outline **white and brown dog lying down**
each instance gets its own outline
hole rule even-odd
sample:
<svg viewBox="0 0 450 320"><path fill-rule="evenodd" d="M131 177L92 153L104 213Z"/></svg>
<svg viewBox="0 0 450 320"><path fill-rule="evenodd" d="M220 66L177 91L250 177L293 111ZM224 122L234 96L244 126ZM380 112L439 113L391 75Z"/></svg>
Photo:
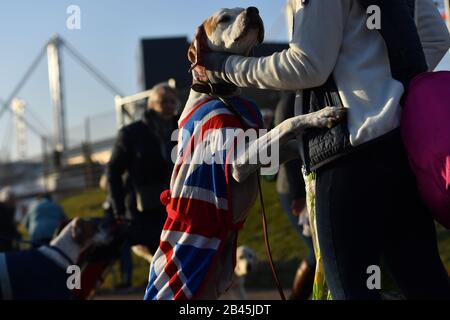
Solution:
<svg viewBox="0 0 450 320"><path fill-rule="evenodd" d="M87 251L95 247L106 246L112 242L112 238L107 230L100 227L102 219L92 219L76 218L66 225L63 229L51 242L49 246L42 246L37 249L0 253L0 300L64 300L80 298L79 293L72 292L67 285L71 273L67 272L69 266L78 265L82 270L86 265L86 260L82 257ZM85 292L87 288L81 288Z"/></svg>
<svg viewBox="0 0 450 320"><path fill-rule="evenodd" d="M345 116L345 110L329 107L315 113L294 117L283 122L273 130L250 142L245 138L240 146L238 142L244 131L263 129L261 114L256 105L240 96L240 89L227 85L212 85L198 82L198 75L194 69L194 85L179 121L178 150L176 163L172 175L170 189L161 194L161 201L166 206L168 217L161 236L161 242L152 262L145 299L218 299L230 286L234 275L237 235L254 203L258 193L258 170L264 165L257 155L263 150L271 150L279 155L279 162L284 162L299 156L295 137L308 128L319 127L330 127ZM213 51L244 55L248 55L255 46L263 41L264 27L257 8L248 8L222 9L206 20L199 28L195 39L188 52L188 57L194 66L202 58L198 56L201 46ZM213 88L214 94L204 94L202 86Z"/></svg>

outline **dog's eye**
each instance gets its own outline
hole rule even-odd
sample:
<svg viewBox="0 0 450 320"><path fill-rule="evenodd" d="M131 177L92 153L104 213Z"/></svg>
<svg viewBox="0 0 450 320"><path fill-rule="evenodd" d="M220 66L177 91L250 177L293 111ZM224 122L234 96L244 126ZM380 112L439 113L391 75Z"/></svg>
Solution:
<svg viewBox="0 0 450 320"><path fill-rule="evenodd" d="M221 17L218 23L220 24L222 23L226 23L231 21L231 16L227 15L225 15Z"/></svg>

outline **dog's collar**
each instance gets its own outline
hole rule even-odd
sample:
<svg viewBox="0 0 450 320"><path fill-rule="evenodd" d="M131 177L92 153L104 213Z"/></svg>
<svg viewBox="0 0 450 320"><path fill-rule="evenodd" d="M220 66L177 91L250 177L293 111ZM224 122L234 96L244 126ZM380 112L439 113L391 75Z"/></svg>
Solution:
<svg viewBox="0 0 450 320"><path fill-rule="evenodd" d="M213 96L229 96L235 94L238 88L238 87L233 84L225 83L219 83L215 84L208 82L204 82L196 80L194 80L194 82L191 87L191 89L199 93L201 93Z"/></svg>

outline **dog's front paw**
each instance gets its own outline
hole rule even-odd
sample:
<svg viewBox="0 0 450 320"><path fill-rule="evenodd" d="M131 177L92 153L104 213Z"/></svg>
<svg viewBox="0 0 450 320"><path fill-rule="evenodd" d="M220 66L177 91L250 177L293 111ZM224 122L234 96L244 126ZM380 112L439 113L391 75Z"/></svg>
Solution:
<svg viewBox="0 0 450 320"><path fill-rule="evenodd" d="M309 114L310 118L310 123L311 127L326 128L333 128L336 124L344 119L347 111L345 108L327 107L319 111Z"/></svg>

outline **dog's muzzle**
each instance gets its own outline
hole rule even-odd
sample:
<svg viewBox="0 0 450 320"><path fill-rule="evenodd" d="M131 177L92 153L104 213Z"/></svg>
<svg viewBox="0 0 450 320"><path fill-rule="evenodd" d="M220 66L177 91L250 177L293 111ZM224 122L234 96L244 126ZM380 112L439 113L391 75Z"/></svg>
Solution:
<svg viewBox="0 0 450 320"><path fill-rule="evenodd" d="M246 25L248 30L255 29L259 31L259 33L258 40L260 44L264 41L264 32L265 34L264 25L262 19L259 14L259 10L255 7L248 7L246 10Z"/></svg>
<svg viewBox="0 0 450 320"><path fill-rule="evenodd" d="M261 20L259 13L259 10L255 7L248 7L246 10L246 17L247 17L246 21L247 21L249 25L254 25L258 26L258 25Z"/></svg>

